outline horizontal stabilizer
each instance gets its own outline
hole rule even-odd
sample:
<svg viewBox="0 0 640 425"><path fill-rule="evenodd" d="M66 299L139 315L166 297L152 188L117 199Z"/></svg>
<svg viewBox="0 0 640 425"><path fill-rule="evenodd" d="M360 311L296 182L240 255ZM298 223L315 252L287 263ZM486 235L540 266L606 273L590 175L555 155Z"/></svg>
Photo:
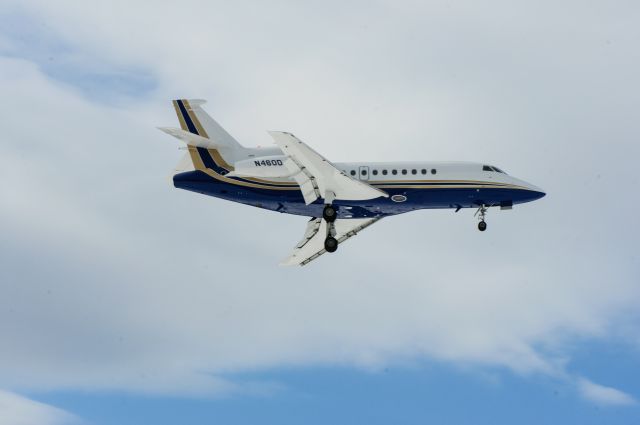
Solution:
<svg viewBox="0 0 640 425"><path fill-rule="evenodd" d="M181 129L176 128L164 127L158 127L158 129L180 140L186 144L190 146L209 149L218 149L224 147L223 145L212 140Z"/></svg>

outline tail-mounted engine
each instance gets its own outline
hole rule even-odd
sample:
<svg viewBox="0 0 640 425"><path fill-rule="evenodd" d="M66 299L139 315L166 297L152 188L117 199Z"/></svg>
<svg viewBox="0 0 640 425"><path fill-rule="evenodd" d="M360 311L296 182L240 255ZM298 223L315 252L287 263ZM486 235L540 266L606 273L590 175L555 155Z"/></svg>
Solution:
<svg viewBox="0 0 640 425"><path fill-rule="evenodd" d="M234 165L234 171L228 174L229 176L252 177L279 178L291 177L292 171L288 170L285 164L288 158L282 155L276 155L272 156L267 156L252 158L236 162Z"/></svg>

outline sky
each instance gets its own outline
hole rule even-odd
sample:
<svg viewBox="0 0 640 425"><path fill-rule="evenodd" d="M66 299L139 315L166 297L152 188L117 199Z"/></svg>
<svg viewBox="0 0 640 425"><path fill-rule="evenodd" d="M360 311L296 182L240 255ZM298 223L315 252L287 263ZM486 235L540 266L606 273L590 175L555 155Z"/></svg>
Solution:
<svg viewBox="0 0 640 425"><path fill-rule="evenodd" d="M217 421L230 424L420 423L535 424L543 423L628 424L640 421L640 267L636 162L640 154L640 4L629 1L434 1L272 2L4 0L0 3L0 77L2 138L0 152L0 425L198 423ZM325 255L303 269L277 267L304 233L306 219L239 205L172 188L168 176L182 154L176 141L155 128L179 126L170 99L205 98L207 111L245 146L270 146L269 130L291 131L332 161L447 160L487 162L546 190L546 198L508 211L489 211L487 232L478 233L472 211L419 211L383 220L344 244L337 255Z"/></svg>

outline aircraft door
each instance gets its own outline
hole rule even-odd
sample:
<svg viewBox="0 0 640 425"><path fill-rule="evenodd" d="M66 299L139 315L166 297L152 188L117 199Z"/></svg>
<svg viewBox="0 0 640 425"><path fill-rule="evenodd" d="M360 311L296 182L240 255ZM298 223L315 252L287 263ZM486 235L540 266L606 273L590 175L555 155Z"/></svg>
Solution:
<svg viewBox="0 0 640 425"><path fill-rule="evenodd" d="M368 180L369 178L369 167L367 166L360 166L359 169L359 176L360 180Z"/></svg>

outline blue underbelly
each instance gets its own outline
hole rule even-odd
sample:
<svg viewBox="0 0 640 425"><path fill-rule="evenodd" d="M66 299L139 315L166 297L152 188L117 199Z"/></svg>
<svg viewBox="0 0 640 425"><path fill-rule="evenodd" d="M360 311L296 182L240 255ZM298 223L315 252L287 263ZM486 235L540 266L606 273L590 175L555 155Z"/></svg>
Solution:
<svg viewBox="0 0 640 425"><path fill-rule="evenodd" d="M502 188L444 188L440 187L402 188L386 188L382 189L389 194L388 198L382 197L364 201L345 201L337 200L333 203L337 208L339 218L359 218L399 214L419 209L468 208L476 208L480 205L518 204L532 201L545 195L541 193L524 189ZM310 205L306 205L300 190L275 186L267 188L245 186L217 180L200 171L193 171L175 175L173 180L175 187L227 200L285 213L314 217L322 216L323 203L319 200ZM402 202L396 202L392 199L406 199Z"/></svg>

